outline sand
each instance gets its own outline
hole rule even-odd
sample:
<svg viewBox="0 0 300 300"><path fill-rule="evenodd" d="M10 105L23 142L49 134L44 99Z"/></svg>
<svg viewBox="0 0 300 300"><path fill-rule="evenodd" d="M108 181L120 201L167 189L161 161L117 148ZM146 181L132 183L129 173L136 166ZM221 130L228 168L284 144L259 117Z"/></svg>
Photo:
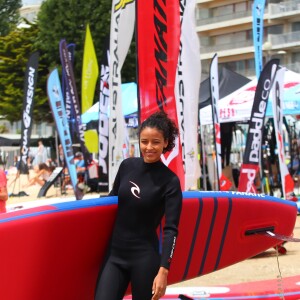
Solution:
<svg viewBox="0 0 300 300"><path fill-rule="evenodd" d="M287 253L284 255L277 255L276 249L271 249L255 257L217 271L189 281L182 282L172 286L214 286L227 284L231 284L261 280L277 279L281 276L283 278L296 275L300 275L300 243L296 242L288 242L286 245ZM37 196L41 186L36 185L26 188L21 187L27 182L27 176L22 174L15 184L10 184L15 177L15 172L13 169L8 172L8 189L9 193L18 194L19 191L25 191L29 196L19 197L10 197L7 203L8 210L17 206L21 206L25 203L30 201L33 203L37 200ZM61 195L60 187L51 187L48 191L45 197L38 199L47 202L56 199L63 202L72 197L74 197L72 189L67 190L67 195ZM294 238L300 238L300 216L298 215L294 231ZM96 197L100 195L96 193L90 194L89 192L88 197Z"/></svg>

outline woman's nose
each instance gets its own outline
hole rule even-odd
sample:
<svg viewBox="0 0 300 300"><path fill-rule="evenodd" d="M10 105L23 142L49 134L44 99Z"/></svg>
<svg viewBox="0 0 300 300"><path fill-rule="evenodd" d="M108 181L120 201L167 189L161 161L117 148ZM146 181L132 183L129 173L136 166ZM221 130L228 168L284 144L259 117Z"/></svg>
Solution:
<svg viewBox="0 0 300 300"><path fill-rule="evenodd" d="M153 149L153 144L152 143L148 143L147 145L147 149Z"/></svg>

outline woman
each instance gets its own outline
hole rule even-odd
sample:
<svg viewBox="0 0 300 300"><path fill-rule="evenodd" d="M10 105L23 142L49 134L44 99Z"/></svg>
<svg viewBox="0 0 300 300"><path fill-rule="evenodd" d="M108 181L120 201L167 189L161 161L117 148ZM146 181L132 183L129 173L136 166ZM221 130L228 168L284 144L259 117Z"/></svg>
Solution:
<svg viewBox="0 0 300 300"><path fill-rule="evenodd" d="M27 187L31 186L37 183L42 186L45 184L45 183L49 178L53 171L55 167L50 167L46 164L45 163L41 163L33 168L36 173L36 175L32 178L29 180L27 184L23 186L24 188Z"/></svg>
<svg viewBox="0 0 300 300"><path fill-rule="evenodd" d="M178 134L178 130L175 126L174 122L169 119L165 113L161 111L152 115L142 123L139 132L139 141L142 158L128 158L121 163L110 195L118 195L118 209L116 221L113 233L109 257L101 274L96 293L95 300L122 300L130 281L134 300L157 300L165 294L169 269L174 250L178 230L177 228L181 211L182 201L182 193L178 177L160 161L161 154L172 150L175 145L175 139ZM159 243L157 233L157 228L164 214L166 219L163 231L162 254L159 253Z"/></svg>

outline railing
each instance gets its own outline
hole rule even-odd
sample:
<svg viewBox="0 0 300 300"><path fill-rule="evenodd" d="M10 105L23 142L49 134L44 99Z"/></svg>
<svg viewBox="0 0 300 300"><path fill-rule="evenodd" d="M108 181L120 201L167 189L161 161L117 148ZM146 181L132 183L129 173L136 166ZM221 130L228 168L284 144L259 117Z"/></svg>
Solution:
<svg viewBox="0 0 300 300"><path fill-rule="evenodd" d="M300 45L300 38L299 40L300 35L300 31L295 31L297 32L293 32L282 34L273 34L268 36L268 40L272 45L273 48L276 48L276 46L283 46L287 44L295 44Z"/></svg>
<svg viewBox="0 0 300 300"><path fill-rule="evenodd" d="M296 73L300 73L300 63L298 62L294 63L285 65L287 69L288 69Z"/></svg>
<svg viewBox="0 0 300 300"><path fill-rule="evenodd" d="M232 14L228 14L220 16L215 17L211 17L203 19L197 19L196 22L197 26L207 25L217 23L231 20L248 17L252 15L252 11L250 10L246 10L248 11L234 13Z"/></svg>
<svg viewBox="0 0 300 300"><path fill-rule="evenodd" d="M295 1L282 2L278 4L269 4L269 16L271 19L273 15L277 15L286 13L295 12L297 13L297 11L300 12L300 0L293 0Z"/></svg>
<svg viewBox="0 0 300 300"><path fill-rule="evenodd" d="M249 40L245 41L231 42L230 43L215 45L211 46L207 46L201 47L200 52L201 53L209 53L222 51L226 50L242 48L249 47L253 45L253 40Z"/></svg>

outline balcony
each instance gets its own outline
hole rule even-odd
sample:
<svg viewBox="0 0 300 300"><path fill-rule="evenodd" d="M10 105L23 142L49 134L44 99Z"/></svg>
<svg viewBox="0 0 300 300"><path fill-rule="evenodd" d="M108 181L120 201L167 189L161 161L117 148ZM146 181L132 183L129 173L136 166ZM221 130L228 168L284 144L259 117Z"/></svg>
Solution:
<svg viewBox="0 0 300 300"><path fill-rule="evenodd" d="M297 63L288 64L287 63L286 68L296 73L300 73L300 62L295 62Z"/></svg>
<svg viewBox="0 0 300 300"><path fill-rule="evenodd" d="M253 52L254 50L253 46L253 42L252 40L248 40L246 41L237 41L235 42L233 41L229 43L210 46L205 46L200 48L201 58L202 59L210 59L213 55L214 53L218 53L219 57L226 56L237 55L239 54Z"/></svg>
<svg viewBox="0 0 300 300"><path fill-rule="evenodd" d="M268 5L269 13L269 19L282 18L288 18L292 16L299 15L300 13L300 0L296 0L294 1L282 2L278 4L270 4Z"/></svg>
<svg viewBox="0 0 300 300"><path fill-rule="evenodd" d="M197 22L197 26L201 26L206 25L218 23L226 21L238 19L247 17L252 16L252 14L251 10L249 10L247 11L234 13L232 14L228 14L220 16L212 17L200 20L198 18Z"/></svg>
<svg viewBox="0 0 300 300"><path fill-rule="evenodd" d="M220 57L224 56L228 56L252 52L254 51L253 44L253 39L243 41L235 41L237 42L231 41L230 43L207 46L201 47L200 51L202 59L210 59L214 53L218 53ZM282 50L291 48L300 47L300 41L299 37L300 35L300 31L292 32L283 34L269 35L268 37L268 41L272 46L272 50Z"/></svg>
<svg viewBox="0 0 300 300"><path fill-rule="evenodd" d="M295 31L297 32L293 32L282 34L270 35L268 36L268 40L271 44L272 45L272 49L278 49L289 48L300 47L300 38L299 40L300 35L300 31Z"/></svg>
<svg viewBox="0 0 300 300"><path fill-rule="evenodd" d="M214 2L214 0L197 0L196 3L199 4L204 4Z"/></svg>

